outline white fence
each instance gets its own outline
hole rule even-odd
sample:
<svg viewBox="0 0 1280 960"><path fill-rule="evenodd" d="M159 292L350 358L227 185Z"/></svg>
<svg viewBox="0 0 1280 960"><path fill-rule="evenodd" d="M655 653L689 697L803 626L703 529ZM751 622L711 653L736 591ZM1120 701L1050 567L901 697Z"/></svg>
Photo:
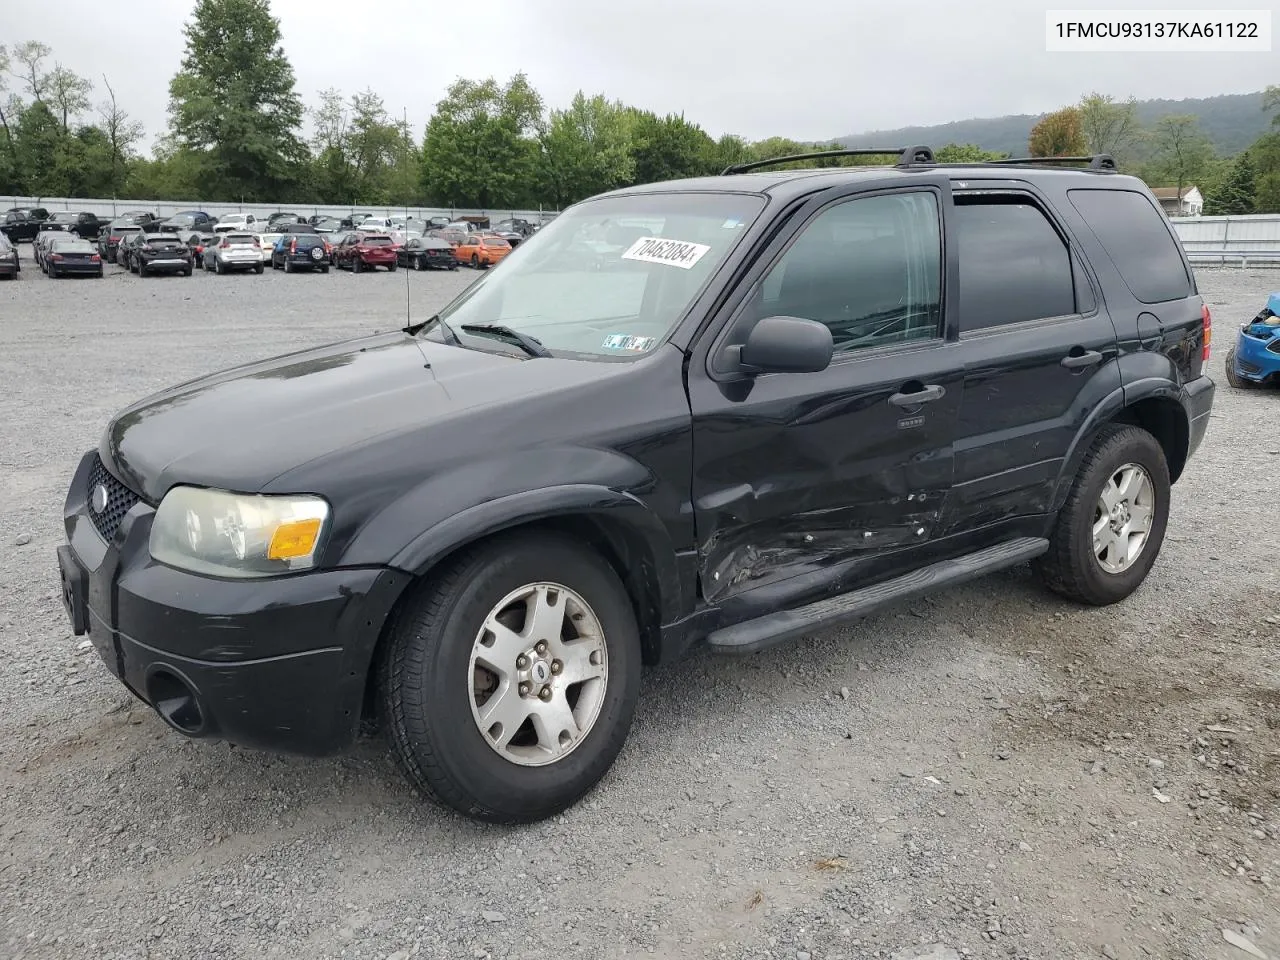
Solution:
<svg viewBox="0 0 1280 960"><path fill-rule="evenodd" d="M181 202L79 198L0 197L0 210L16 207L41 207L53 212L90 212L106 219L128 211L151 211L162 217L189 210L200 210L217 217L232 213L252 213L260 219L280 210L305 216L315 215L345 217L357 212L374 216L406 215L417 218L441 215L453 218L470 215L489 216L494 222L508 218L520 218L535 220L541 215L556 212L550 208L540 210L437 208L412 206L348 205L269 204L253 203L243 204L210 202L195 200Z"/></svg>
<svg viewBox="0 0 1280 960"><path fill-rule="evenodd" d="M1280 214L1192 217L1171 219L1190 260L1198 264L1221 264L1238 262L1243 267L1252 262L1256 265L1280 265Z"/></svg>

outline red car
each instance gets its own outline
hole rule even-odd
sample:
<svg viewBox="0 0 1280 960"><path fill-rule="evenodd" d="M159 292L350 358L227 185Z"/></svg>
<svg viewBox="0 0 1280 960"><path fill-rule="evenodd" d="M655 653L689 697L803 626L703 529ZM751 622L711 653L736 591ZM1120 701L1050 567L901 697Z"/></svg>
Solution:
<svg viewBox="0 0 1280 960"><path fill-rule="evenodd" d="M351 233L346 236L334 252L334 264L340 268L346 267L356 272L375 269L381 265L392 271L397 269L397 256L395 244L391 236L384 234L369 234Z"/></svg>

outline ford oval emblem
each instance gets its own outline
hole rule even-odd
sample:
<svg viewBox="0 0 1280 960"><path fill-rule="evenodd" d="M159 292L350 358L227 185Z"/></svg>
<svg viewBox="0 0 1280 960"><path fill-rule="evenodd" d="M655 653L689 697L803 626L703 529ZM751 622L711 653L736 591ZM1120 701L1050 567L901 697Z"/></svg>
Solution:
<svg viewBox="0 0 1280 960"><path fill-rule="evenodd" d="M107 489L104 484L98 483L94 488L91 495L91 508L95 513L100 514L104 512L107 506L109 497Z"/></svg>

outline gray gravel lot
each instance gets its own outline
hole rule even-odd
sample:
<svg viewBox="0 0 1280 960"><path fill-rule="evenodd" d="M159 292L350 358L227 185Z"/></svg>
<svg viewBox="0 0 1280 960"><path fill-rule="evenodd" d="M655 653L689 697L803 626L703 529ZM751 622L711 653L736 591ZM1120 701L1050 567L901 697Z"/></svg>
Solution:
<svg viewBox="0 0 1280 960"><path fill-rule="evenodd" d="M723 958L1248 958L1223 930L1280 959L1280 606L1275 499L1280 477L1280 393L1232 392L1221 380L1221 362L1236 329L1280 283L1277 271L1203 270L1199 279L1217 319L1213 368L1220 387L1207 442L1176 489L1166 548L1149 581L1131 600L1107 610L1082 610L1046 594L1022 568L742 662L700 654L650 673L630 741L614 770L585 802L552 822L514 829L482 827L418 802L376 741L339 760L311 762L184 740L139 706L68 633L53 558L67 478L114 411L149 391L234 363L404 324L406 273L135 278L112 266L104 280L45 280L23 248L24 279L0 285L0 852L0 958L262 957ZM466 271L409 275L414 316L424 318L476 276Z"/></svg>

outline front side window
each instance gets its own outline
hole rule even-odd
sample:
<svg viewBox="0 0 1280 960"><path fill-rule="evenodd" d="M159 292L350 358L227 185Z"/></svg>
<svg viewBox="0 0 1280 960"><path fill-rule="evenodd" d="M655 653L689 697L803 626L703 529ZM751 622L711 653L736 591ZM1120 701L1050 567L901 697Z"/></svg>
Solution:
<svg viewBox="0 0 1280 960"><path fill-rule="evenodd" d="M622 195L586 201L567 211L536 235L504 255L502 269L484 274L441 314L468 347L491 348L493 337L469 337L464 327L500 324L539 340L550 353L593 359L634 359L653 351L679 322L707 282L740 241L763 208L763 199L747 194L677 192ZM433 324L423 336L441 340L445 336ZM472 236L465 247L476 247L482 241ZM496 246L508 246L505 241L487 241Z"/></svg>
<svg viewBox="0 0 1280 960"><path fill-rule="evenodd" d="M751 320L776 315L814 319L831 328L836 353L941 337L941 237L938 200L933 192L920 191L852 199L838 204L819 214L757 285L747 306Z"/></svg>

